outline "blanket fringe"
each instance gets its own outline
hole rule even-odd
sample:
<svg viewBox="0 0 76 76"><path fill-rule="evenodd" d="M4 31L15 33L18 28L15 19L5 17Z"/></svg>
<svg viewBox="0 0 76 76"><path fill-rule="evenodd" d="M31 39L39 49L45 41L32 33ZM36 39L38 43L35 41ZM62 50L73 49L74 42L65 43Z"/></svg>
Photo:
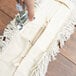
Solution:
<svg viewBox="0 0 76 76"><path fill-rule="evenodd" d="M75 26L74 25L76 24L76 20L73 16L68 20L70 21L66 21L66 22L63 29L62 30L57 36L57 37L53 43L51 47L50 46L46 52L45 52L37 63L36 66L34 66L32 70L30 75L28 76L45 76L45 74L46 74L49 62L51 62L51 61L56 59L55 56L59 53L59 49L61 47L62 48L64 46L64 42L68 40L69 39L71 35L74 31ZM58 42L60 42L60 47L59 47ZM69 23L69 24L68 25L68 23Z"/></svg>

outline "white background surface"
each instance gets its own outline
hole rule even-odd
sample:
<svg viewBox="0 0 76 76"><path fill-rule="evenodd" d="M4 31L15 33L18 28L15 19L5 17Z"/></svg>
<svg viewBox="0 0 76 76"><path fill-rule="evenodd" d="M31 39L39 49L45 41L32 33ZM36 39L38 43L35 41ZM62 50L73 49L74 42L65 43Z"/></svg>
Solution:
<svg viewBox="0 0 76 76"><path fill-rule="evenodd" d="M70 1L74 1L72 2L76 4L76 0L72 0Z"/></svg>

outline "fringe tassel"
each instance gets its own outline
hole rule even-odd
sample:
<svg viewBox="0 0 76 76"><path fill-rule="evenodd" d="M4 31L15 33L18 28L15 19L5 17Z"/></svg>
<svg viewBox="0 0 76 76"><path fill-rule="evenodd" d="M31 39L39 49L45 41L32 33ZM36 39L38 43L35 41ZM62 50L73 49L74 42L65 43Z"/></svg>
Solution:
<svg viewBox="0 0 76 76"><path fill-rule="evenodd" d="M59 34L59 39L58 39L60 42L60 47L62 48L64 46L64 42L68 40L73 32L74 32L75 26L74 26L76 23L75 24L76 20L74 17L69 18L71 19L67 19L70 21L66 21L66 22L62 30Z"/></svg>

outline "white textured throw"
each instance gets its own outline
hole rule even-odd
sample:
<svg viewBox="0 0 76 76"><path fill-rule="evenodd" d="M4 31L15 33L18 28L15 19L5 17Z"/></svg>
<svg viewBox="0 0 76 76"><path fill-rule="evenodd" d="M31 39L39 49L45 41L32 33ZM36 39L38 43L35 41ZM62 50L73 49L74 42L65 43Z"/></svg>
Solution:
<svg viewBox="0 0 76 76"><path fill-rule="evenodd" d="M35 8L35 16L36 18L32 21L30 22L29 20L28 22L24 24L24 26L22 30L18 31L17 27L15 25L15 19L9 23L7 27L9 29L5 29L4 36L8 37L7 38L5 43L4 41L3 44L1 40L0 41L0 47L2 47L2 49L0 49L0 76L45 76L45 75L47 71L49 61L52 61L50 60L55 59L55 57L59 52L59 48L58 43L60 43L60 47L63 47L64 43L64 41L68 41L67 40L74 31L74 26L76 23L76 18L73 12L75 12L75 7L70 0L36 0L37 5L38 4ZM12 31L10 30L11 28L15 30Z"/></svg>

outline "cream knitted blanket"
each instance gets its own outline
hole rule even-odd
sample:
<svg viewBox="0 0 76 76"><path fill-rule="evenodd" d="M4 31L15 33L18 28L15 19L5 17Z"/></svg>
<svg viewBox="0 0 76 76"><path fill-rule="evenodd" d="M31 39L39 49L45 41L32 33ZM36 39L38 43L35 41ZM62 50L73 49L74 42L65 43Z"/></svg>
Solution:
<svg viewBox="0 0 76 76"><path fill-rule="evenodd" d="M29 22L25 23L23 29L20 31L16 30L12 33L10 31L8 38L11 37L9 42L8 40L6 44L8 44L2 48L2 51L0 55L0 76L45 76L45 74L46 74L49 61L52 61L50 60L55 59L55 57L59 52L59 48L58 43L60 43L61 48L64 44L64 41L66 41L74 31L74 25L76 24L76 20L74 16L75 7L71 2L70 0L38 0L36 1L37 5L35 11L35 16L36 18L31 22L27 21ZM12 22L12 26L16 25L15 24L15 18ZM11 36L9 35L11 34L13 35ZM6 35L6 33L3 34ZM9 25L10 27L10 24Z"/></svg>

